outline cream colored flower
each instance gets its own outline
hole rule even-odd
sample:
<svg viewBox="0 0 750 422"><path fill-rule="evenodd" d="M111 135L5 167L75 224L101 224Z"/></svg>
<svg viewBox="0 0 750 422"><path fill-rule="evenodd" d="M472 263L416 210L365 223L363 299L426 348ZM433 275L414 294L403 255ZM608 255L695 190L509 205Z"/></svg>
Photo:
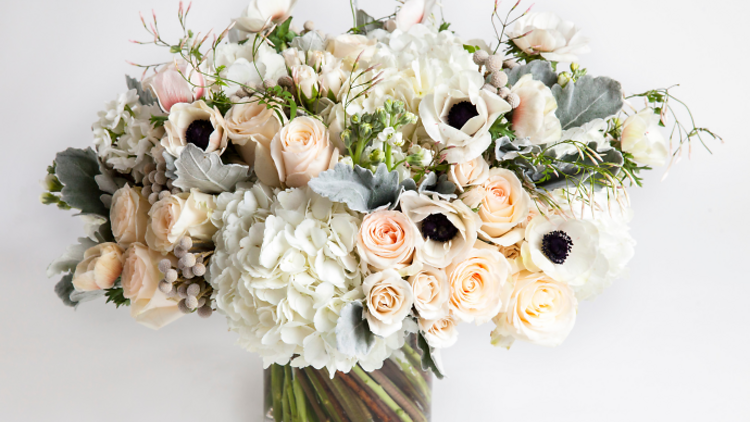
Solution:
<svg viewBox="0 0 750 422"><path fill-rule="evenodd" d="M146 231L148 224L148 215L151 206L146 198L141 195L141 187L130 188L129 184L120 189L113 195L110 216L112 231L117 243L124 247L126 247L135 242L144 243Z"/></svg>
<svg viewBox="0 0 750 422"><path fill-rule="evenodd" d="M478 240L474 249L446 269L448 274L451 291L450 307L455 316L465 322L475 321L478 325L489 321L501 311L503 289L511 276L511 270L510 265L504 256L499 253L496 249Z"/></svg>
<svg viewBox="0 0 750 422"><path fill-rule="evenodd" d="M341 59L350 66L359 58L361 62L366 62L370 60L374 54L376 50L377 39L371 39L362 35L343 34L333 38L329 39L327 43L326 50L335 56L336 58ZM362 63L359 64L361 68Z"/></svg>
<svg viewBox="0 0 750 422"><path fill-rule="evenodd" d="M518 20L513 28L509 31L508 35L518 47L526 53L532 55L540 55L546 60L556 62L574 62L578 60L578 56L589 52L588 38L584 37L572 22L566 21L551 13L529 13Z"/></svg>
<svg viewBox="0 0 750 422"><path fill-rule="evenodd" d="M449 307L450 287L447 276L445 271L427 266L415 275L411 276L408 280L411 285L414 298L414 306L420 317L426 320L436 320L444 317L449 314Z"/></svg>
<svg viewBox="0 0 750 422"><path fill-rule="evenodd" d="M133 243L124 254L124 268L122 275L123 296L130 300L131 316L139 323L155 330L167 325L184 315L178 308L178 304L175 300L168 298L158 289L158 285L163 276L158 268L159 262L165 258L161 253L151 250L141 243ZM175 264L177 260L172 256L167 257Z"/></svg>
<svg viewBox="0 0 750 422"><path fill-rule="evenodd" d="M412 309L413 299L411 287L395 270L385 270L373 274L364 279L362 287L366 296L366 310L365 314L371 331L378 336L387 337L402 329L403 321Z"/></svg>
<svg viewBox="0 0 750 422"><path fill-rule="evenodd" d="M503 311L493 319L497 327L492 334L492 343L498 346L509 348L515 339L526 341L539 345L553 347L562 343L571 331L575 323L577 306L575 295L571 287L565 283L556 281L542 273L534 273L523 271L516 276L509 286L504 299L505 303Z"/></svg>
<svg viewBox="0 0 750 422"><path fill-rule="evenodd" d="M489 165L481 155L473 159L460 164L452 165L449 174L449 180L452 181L460 192L464 192L465 188L481 184L485 182L489 176L490 170Z"/></svg>
<svg viewBox="0 0 750 422"><path fill-rule="evenodd" d="M292 77L299 93L301 93L305 98L310 100L314 99L319 91L319 79L318 75L314 69L307 65L301 65L293 68L292 71Z"/></svg>
<svg viewBox="0 0 750 422"><path fill-rule="evenodd" d="M173 105L168 120L163 124L167 134L161 141L162 146L173 156L178 157L189 142L206 152L214 152L223 153L227 146L228 138L225 128L226 123L220 111L216 108L210 108L204 101L200 100L191 104L179 103Z"/></svg>
<svg viewBox="0 0 750 422"><path fill-rule="evenodd" d="M357 250L363 264L365 264L374 272L379 270L392 269L399 271L403 275L412 275L422 267L415 259L415 248L421 247L422 239L418 229L403 213L396 211L380 210L367 215L362 222L357 239Z"/></svg>
<svg viewBox="0 0 750 422"><path fill-rule="evenodd" d="M411 191L403 194L401 198L401 206L403 211L421 232L425 243L423 247L417 250L417 256L424 264L439 268L444 268L460 258L471 250L477 238L477 230L481 222L480 217L461 201L450 202L432 199L425 195Z"/></svg>
<svg viewBox="0 0 750 422"><path fill-rule="evenodd" d="M419 327L426 341L431 347L439 349L451 347L456 343L458 336L457 326L459 322L453 315L448 315L434 320L419 319Z"/></svg>
<svg viewBox="0 0 750 422"><path fill-rule="evenodd" d="M419 113L426 131L433 140L445 148L445 160L452 164L460 164L478 157L488 148L492 141L489 129L498 118L511 110L511 106L496 94L483 89L484 80L481 74L475 71L462 71L453 77L448 84L440 85L430 94L424 97L419 108Z"/></svg>
<svg viewBox="0 0 750 422"><path fill-rule="evenodd" d="M267 28L272 24L279 24L285 22L289 17L298 0L251 0L249 6L245 9L240 17L236 19L236 25L238 29L248 32L255 33L260 32Z"/></svg>
<svg viewBox="0 0 750 422"><path fill-rule="evenodd" d="M531 199L522 186L520 181L513 171L500 168L493 168L487 180L482 184L466 192L460 198L470 207L479 209L478 214L482 220L482 224L478 232L481 239L505 246L516 243L520 239L515 235L510 240L503 237L515 227L527 219L531 205Z"/></svg>
<svg viewBox="0 0 750 422"><path fill-rule="evenodd" d="M261 181L270 186L279 186L279 182L283 183L290 187L305 187L310 179L331 168L338 162L339 151L330 142L328 129L319 120L309 117L297 117L286 125L274 138L271 143L271 155L273 162L263 164L258 174ZM275 166L278 178L277 183L273 180L263 180L269 172L265 166Z"/></svg>
<svg viewBox="0 0 750 422"><path fill-rule="evenodd" d="M164 254L171 252L176 244L185 236L206 241L210 241L217 230L210 220L210 215L215 206L213 196L202 193L195 189L191 191L169 196L155 203L149 213L150 219L146 234L147 243L150 248Z"/></svg>
<svg viewBox="0 0 750 422"><path fill-rule="evenodd" d="M260 161L271 162L270 146L271 142L283 125L278 116L273 110L256 100L246 103L236 104L227 112L225 119L228 136L246 163L256 168L256 172L259 167L256 163Z"/></svg>
<svg viewBox="0 0 750 422"><path fill-rule="evenodd" d="M87 249L84 254L84 259L76 266L72 282L77 291L94 291L112 288L117 279L121 274L123 270L123 251L121 247L113 243L103 243Z"/></svg>
<svg viewBox="0 0 750 422"><path fill-rule="evenodd" d="M513 86L511 92L519 96L521 104L513 111L512 122L512 129L519 138L529 138L532 144L541 144L560 141L562 134L562 126L556 114L558 105L549 87L536 80L530 74L522 76Z"/></svg>
<svg viewBox="0 0 750 422"><path fill-rule="evenodd" d="M653 109L645 108L636 114L627 118L623 125L621 146L624 152L632 154L635 161L646 165L657 166L661 166L665 165L669 152L667 148L667 143L662 134L659 125L660 117Z"/></svg>

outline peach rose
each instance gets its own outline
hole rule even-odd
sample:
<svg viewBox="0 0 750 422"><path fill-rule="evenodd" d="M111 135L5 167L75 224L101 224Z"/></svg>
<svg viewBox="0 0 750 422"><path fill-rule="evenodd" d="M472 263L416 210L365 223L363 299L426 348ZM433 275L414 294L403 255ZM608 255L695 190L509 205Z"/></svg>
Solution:
<svg viewBox="0 0 750 422"><path fill-rule="evenodd" d="M152 250L140 243L133 243L126 251L124 257L124 267L122 275L123 296L130 300L131 315L137 322L155 330L167 325L184 315L178 308L178 302L169 298L157 288L163 276L158 267L160 261L166 258L157 251ZM172 260L174 266L177 260L172 256L167 258Z"/></svg>
<svg viewBox="0 0 750 422"><path fill-rule="evenodd" d="M495 249L477 240L475 247L469 254L448 267L446 271L449 275L449 281L451 289L450 307L456 317L465 322L476 321L477 325L487 322L497 315L501 309L503 288L510 277L511 267L505 257Z"/></svg>
<svg viewBox="0 0 750 422"><path fill-rule="evenodd" d="M175 195L171 195L155 203L149 213L150 219L146 234L146 241L150 248L165 254L171 252L176 244L185 236L207 241L211 240L217 229L210 220L210 215L215 206L213 196L194 190L188 193L186 192Z"/></svg>
<svg viewBox="0 0 750 422"><path fill-rule="evenodd" d="M460 192L464 192L464 188L484 183L489 176L490 168L488 164L481 155L476 158L460 164L452 165L449 174L449 180L455 184Z"/></svg>
<svg viewBox="0 0 750 422"><path fill-rule="evenodd" d="M117 243L124 247L126 247L135 242L144 243L145 239L146 229L148 225L149 211L151 206L146 198L141 195L141 187L130 188L129 184L120 189L113 195L110 216L112 231Z"/></svg>
<svg viewBox="0 0 750 422"><path fill-rule="evenodd" d="M278 181L289 187L305 187L310 179L331 168L338 162L339 151L330 142L328 129L319 120L309 117L297 117L286 125L274 138L271 143L271 155L273 162L264 165L274 165L278 174ZM272 186L279 186L272 180L263 180L263 176L266 172L262 168L258 175L262 183Z"/></svg>
<svg viewBox="0 0 750 422"><path fill-rule="evenodd" d="M457 326L459 321L452 315L447 315L443 317L435 320L429 320L422 318L419 319L419 327L422 332L425 339L430 346L434 348L445 348L453 346L456 343L458 336Z"/></svg>
<svg viewBox="0 0 750 422"><path fill-rule="evenodd" d="M282 125L278 115L271 109L257 101L248 102L234 105L226 114L225 119L228 136L245 162L249 165L259 168L257 162L265 160L271 162L270 145L272 140L280 130ZM271 176L275 176L275 170Z"/></svg>
<svg viewBox="0 0 750 422"><path fill-rule="evenodd" d="M464 193L461 198L467 205L473 208L479 208L478 214L483 222L477 233L481 239L503 246L507 246L521 240L515 236L507 239L503 237L515 227L524 222L529 215L531 204L531 199L524 189L518 177L510 170L498 168L493 168L489 173L488 179L481 185Z"/></svg>
<svg viewBox="0 0 750 422"><path fill-rule="evenodd" d="M509 348L515 339L523 340L539 345L553 347L561 344L571 331L575 323L577 308L577 302L574 291L568 284L556 281L544 274L521 271L506 289L503 312L493 319L497 326L492 335L492 344Z"/></svg>
<svg viewBox="0 0 750 422"><path fill-rule="evenodd" d="M413 301L411 286L395 270L389 269L369 275L363 282L363 287L367 303L365 314L371 330L375 334L382 337L387 337L401 329L403 325L403 321L412 309Z"/></svg>
<svg viewBox="0 0 750 422"><path fill-rule="evenodd" d="M103 243L87 249L84 255L84 259L76 266L72 282L76 290L81 292L108 289L112 288L123 270L123 251L121 247L114 243Z"/></svg>
<svg viewBox="0 0 750 422"><path fill-rule="evenodd" d="M418 273L410 277L408 281L411 285L414 298L414 306L421 318L429 320L435 320L444 317L449 314L449 309L450 287L447 276L444 270L440 270L433 267L426 266Z"/></svg>
<svg viewBox="0 0 750 422"><path fill-rule="evenodd" d="M401 212L386 210L378 210L366 216L361 225L357 240L357 250L363 262L373 271L389 269L397 270L403 275L412 275L421 267L415 260L415 248L421 245L421 236L416 226Z"/></svg>

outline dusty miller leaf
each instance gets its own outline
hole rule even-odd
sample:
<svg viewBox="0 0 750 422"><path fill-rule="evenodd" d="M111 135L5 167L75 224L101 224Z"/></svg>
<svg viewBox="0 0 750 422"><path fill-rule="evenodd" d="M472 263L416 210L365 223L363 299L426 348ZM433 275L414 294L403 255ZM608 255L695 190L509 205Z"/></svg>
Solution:
<svg viewBox="0 0 750 422"><path fill-rule="evenodd" d="M162 154L166 164L166 170L165 174L168 178L173 180L177 178L176 173L176 169L175 164L176 158L167 152L165 150Z"/></svg>
<svg viewBox="0 0 750 422"><path fill-rule="evenodd" d="M527 74L531 74L534 80L540 81L550 88L558 82L558 77L556 73L553 69L551 63L543 60L535 60L527 64L519 66L511 70L506 70L510 86L515 85L521 77Z"/></svg>
<svg viewBox="0 0 750 422"><path fill-rule="evenodd" d="M442 174L439 178L435 172L431 172L426 175L418 189L418 193L431 194L437 194L441 199L450 200L458 197L455 193L456 187L454 183L448 180L448 174Z"/></svg>
<svg viewBox="0 0 750 422"><path fill-rule="evenodd" d="M71 300L70 296L75 290L72 283L73 275L72 273L64 276L56 285L54 290L57 295L63 302L67 306L71 307L75 307L77 303Z"/></svg>
<svg viewBox="0 0 750 422"><path fill-rule="evenodd" d="M366 355L373 349L375 342L375 335L370 331L369 326L364 316L364 310L363 305L359 302L351 302L342 309L335 329L337 346L338 351L350 356L361 356Z"/></svg>
<svg viewBox="0 0 750 422"><path fill-rule="evenodd" d="M237 183L245 181L249 179L250 168L244 165L234 164L224 164L217 153L206 153L193 144L188 144L174 163L176 169L175 174L177 178L173 184L186 192L195 187L205 193L216 194L234 190Z"/></svg>
<svg viewBox="0 0 750 422"><path fill-rule="evenodd" d="M433 357L433 349L429 346L421 332L420 332L418 336L418 340L417 347L421 350L422 354L422 359L421 363L423 371L431 370L435 376L439 379L443 379L444 375L438 365L436 361Z"/></svg>
<svg viewBox="0 0 750 422"><path fill-rule="evenodd" d="M139 102L143 105L152 105L156 103L156 100L150 91L144 90L141 83L136 79L126 75L126 82L129 90L135 89L139 98Z"/></svg>
<svg viewBox="0 0 750 422"><path fill-rule="evenodd" d="M592 78L591 76L584 76L574 83L570 82L563 89L559 84L553 87L552 92L557 102L558 108L556 114L560 121L563 130L579 127L595 119L604 119L617 113L623 108L623 98L621 84L615 80L605 77Z"/></svg>
<svg viewBox="0 0 750 422"><path fill-rule="evenodd" d="M63 185L62 194L62 200L72 207L78 209L84 214L96 214L106 217L110 214L100 197L107 193L100 190L95 177L100 174L98 157L90 147L85 150L70 148L62 152L58 153L55 160L56 166L55 172L58 178Z"/></svg>
<svg viewBox="0 0 750 422"><path fill-rule="evenodd" d="M376 29L380 29L384 26L382 22L378 21L371 16L363 10L359 9L356 14L357 18L357 27L364 32L368 33Z"/></svg>
<svg viewBox="0 0 750 422"><path fill-rule="evenodd" d="M316 31L309 31L304 35L300 37L295 38L291 43L291 47L296 48L300 51L308 52L309 51L325 51L325 39Z"/></svg>
<svg viewBox="0 0 750 422"><path fill-rule="evenodd" d="M400 184L397 170L388 173L386 164L380 164L375 173L359 166L351 167L341 163L336 165L334 169L323 172L316 178L312 179L308 185L313 191L333 201L346 203L352 210L367 213L383 206L396 206L401 193L408 182Z"/></svg>
<svg viewBox="0 0 750 422"><path fill-rule="evenodd" d="M78 244L72 245L68 248L65 254L58 258L50 264L47 270L47 277L52 277L59 274L74 271L75 267L83 260L85 251L92 247L97 245L98 243L88 238L78 238Z"/></svg>

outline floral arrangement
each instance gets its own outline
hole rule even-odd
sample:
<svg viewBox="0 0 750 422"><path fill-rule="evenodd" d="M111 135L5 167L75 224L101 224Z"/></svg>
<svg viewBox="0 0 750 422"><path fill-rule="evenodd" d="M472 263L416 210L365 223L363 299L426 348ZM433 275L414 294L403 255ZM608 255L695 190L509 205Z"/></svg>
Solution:
<svg viewBox="0 0 750 422"><path fill-rule="evenodd" d="M141 79L127 78L127 90L105 106L93 126L94 148L59 152L44 181L43 203L80 211L87 234L49 267L49 276L64 274L54 290L69 307L100 298L129 309L134 320L156 330L186 315L223 315L242 347L261 355L265 364L348 372L359 367L373 372L405 344L408 334L417 335L423 366L441 377L440 351L456 343L461 323L494 324L491 343L508 348L517 340L545 346L558 346L574 328L579 301L592 299L623 274L634 253L627 189L642 185L641 173L679 158L692 141L719 136L678 117L690 111L666 88L628 96L614 78L589 76L578 60L590 48L577 26L548 13L522 12L515 3L504 17L496 5L491 17L496 37L490 42L460 39L439 16L432 0L401 1L393 15L376 20L352 4L354 27L343 35L324 34L311 21L296 29L289 16L295 0L253 0L231 26L216 36L195 33L186 27L189 8L180 7L177 16L183 31L177 39L166 40L154 21L142 19L150 44L168 49L167 62L144 66ZM660 131L667 124L672 130L668 139Z"/></svg>

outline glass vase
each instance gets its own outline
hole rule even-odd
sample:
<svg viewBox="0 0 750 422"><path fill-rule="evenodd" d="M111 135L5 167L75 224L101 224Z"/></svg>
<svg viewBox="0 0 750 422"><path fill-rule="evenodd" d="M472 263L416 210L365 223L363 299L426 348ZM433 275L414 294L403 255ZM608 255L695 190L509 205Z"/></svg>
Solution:
<svg viewBox="0 0 750 422"><path fill-rule="evenodd" d="M432 373L421 369L421 352L415 347L414 338L409 338L403 348L396 352L386 361L381 369L371 372L364 371L360 366L356 366L347 374L340 372L331 377L326 369L317 370L313 368L294 368L290 366L273 365L264 371L264 408L265 422L429 422L431 413Z"/></svg>

